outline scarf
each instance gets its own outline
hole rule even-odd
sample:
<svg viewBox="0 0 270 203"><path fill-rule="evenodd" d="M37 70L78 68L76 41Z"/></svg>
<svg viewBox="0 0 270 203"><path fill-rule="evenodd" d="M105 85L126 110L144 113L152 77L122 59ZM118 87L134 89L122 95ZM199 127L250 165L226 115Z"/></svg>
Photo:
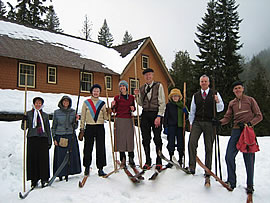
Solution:
<svg viewBox="0 0 270 203"><path fill-rule="evenodd" d="M37 133L39 134L41 134L46 131L44 129L44 124L43 119L41 114L43 106L43 104L40 109L40 110L35 109L35 108L34 104L32 107L33 107L34 114L33 119L33 123L32 127L35 128L37 128Z"/></svg>
<svg viewBox="0 0 270 203"><path fill-rule="evenodd" d="M178 117L177 122L178 120L177 126L179 127L183 127L183 110L182 110L184 106L182 101L175 102L173 101L171 102L177 106L177 113Z"/></svg>

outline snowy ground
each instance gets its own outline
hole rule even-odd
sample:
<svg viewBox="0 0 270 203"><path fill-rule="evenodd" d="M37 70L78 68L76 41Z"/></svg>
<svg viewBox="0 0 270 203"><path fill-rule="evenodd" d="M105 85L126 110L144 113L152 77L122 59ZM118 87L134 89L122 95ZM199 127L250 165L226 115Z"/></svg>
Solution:
<svg viewBox="0 0 270 203"><path fill-rule="evenodd" d="M1 135L0 136L0 202L37 202L41 203L46 202L111 202L179 202L191 203L204 202L210 203L213 202L225 203L229 202L234 203L245 202L246 198L245 190L244 190L246 179L244 161L240 152L237 157L237 170L238 180L237 187L233 192L229 192L213 179L211 179L211 188L207 189L203 186L204 182L203 174L204 172L198 165L196 171L196 175L187 175L180 171L174 168L166 170L159 175L155 181L149 181L148 179L154 171L154 169L145 173L145 180L135 186L127 177L123 170L113 175L106 179L98 177L94 159L90 176L87 181L84 188L78 188L78 182L82 179L83 174L72 176L68 182L56 180L51 186L43 189L39 188L35 190L24 200L20 200L18 196L18 192L22 191L22 185L23 132L20 128L20 121L14 122L0 122ZM270 196L269 190L270 182L269 176L270 137L258 137L261 151L256 153L255 174L255 185L254 202L269 202ZM1 95L0 106L0 111L10 108L19 112L23 112L23 105L24 97L21 91L10 90L8 91L0 90ZM49 113L56 108L58 101L62 95L37 93L29 96L29 109L33 95L46 97L45 104ZM107 161L107 167L104 168L105 172L109 172L113 170L110 136L108 123L106 123L106 139ZM223 181L227 177L224 157L227 144L229 137L220 137L221 159L222 163ZM204 162L203 137L199 141L198 155ZM166 146L167 142L165 135L162 135L164 145L163 152L168 157ZM152 158L155 159L154 145L152 142ZM53 146L50 151L50 159L52 164L53 154ZM82 156L83 142L80 142L80 150ZM27 182L26 188L30 189L30 182ZM186 133L186 144L188 141L188 133ZM186 164L188 160L188 156L186 154ZM137 155L135 160L138 165ZM93 157L96 157L94 152Z"/></svg>

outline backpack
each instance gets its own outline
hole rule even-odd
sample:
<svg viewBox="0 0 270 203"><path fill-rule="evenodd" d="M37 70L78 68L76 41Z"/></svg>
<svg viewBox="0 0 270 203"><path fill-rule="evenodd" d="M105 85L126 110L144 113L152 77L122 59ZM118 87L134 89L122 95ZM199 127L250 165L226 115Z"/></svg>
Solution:
<svg viewBox="0 0 270 203"><path fill-rule="evenodd" d="M244 153L254 153L260 150L257 141L255 133L252 127L245 125L245 126L241 134L236 146L237 149Z"/></svg>

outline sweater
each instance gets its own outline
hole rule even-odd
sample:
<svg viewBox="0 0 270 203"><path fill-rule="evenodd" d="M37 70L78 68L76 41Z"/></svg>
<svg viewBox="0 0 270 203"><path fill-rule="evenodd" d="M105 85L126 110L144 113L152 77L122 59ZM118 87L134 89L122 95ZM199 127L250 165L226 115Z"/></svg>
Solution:
<svg viewBox="0 0 270 203"><path fill-rule="evenodd" d="M135 104L134 100L135 100L133 95L128 95L128 97L126 100L123 95L118 95L114 97L115 102L116 102L113 109L116 113L116 117L123 118L131 118L131 111L130 106L133 106L135 111Z"/></svg>

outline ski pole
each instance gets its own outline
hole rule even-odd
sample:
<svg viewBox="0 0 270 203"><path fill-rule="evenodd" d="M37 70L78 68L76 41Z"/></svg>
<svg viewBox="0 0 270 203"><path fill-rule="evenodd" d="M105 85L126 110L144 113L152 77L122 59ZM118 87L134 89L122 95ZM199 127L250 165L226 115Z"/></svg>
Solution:
<svg viewBox="0 0 270 203"><path fill-rule="evenodd" d="M26 189L25 185L26 179L25 175L26 171L25 169L26 167L26 120L24 120L24 137L23 152L23 190L25 193ZM24 115L28 115L26 114L27 102L27 83L28 85L27 80L27 73L25 73L25 102L24 111Z"/></svg>

